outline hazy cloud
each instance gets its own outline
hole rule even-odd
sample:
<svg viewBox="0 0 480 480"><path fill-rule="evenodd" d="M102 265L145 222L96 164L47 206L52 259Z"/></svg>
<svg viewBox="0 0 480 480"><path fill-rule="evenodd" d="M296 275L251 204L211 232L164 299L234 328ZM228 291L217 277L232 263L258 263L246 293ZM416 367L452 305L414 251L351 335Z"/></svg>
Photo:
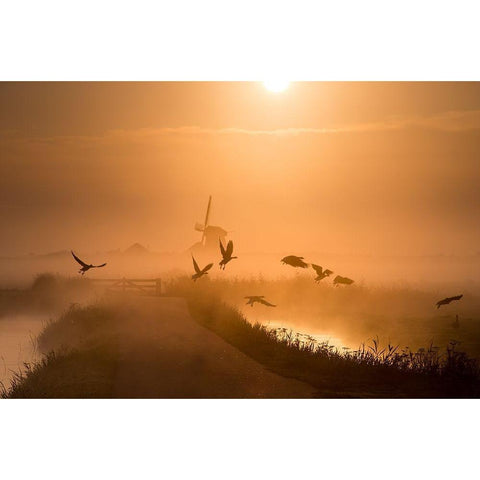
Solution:
<svg viewBox="0 0 480 480"><path fill-rule="evenodd" d="M393 117L381 122L364 123L322 128L294 127L279 129L248 129L231 127L218 129L187 126L172 128L149 128L130 131L124 130L114 130L107 133L111 136L116 137L131 134L141 137L147 137L175 135L191 136L200 135L241 135L264 136L292 136L306 134L325 134L385 131L412 128L422 128L449 131L463 131L480 129L480 109L470 111L451 111L429 116Z"/></svg>
<svg viewBox="0 0 480 480"><path fill-rule="evenodd" d="M128 130L110 130L99 136L66 136L44 137L19 137L14 130L7 130L0 132L0 138L3 142L20 143L27 141L31 144L45 145L83 143L110 143L120 141L145 141L154 140L166 137L227 136L235 135L258 136L274 136L279 137L305 135L318 135L347 133L378 132L419 128L453 132L467 131L480 129L480 110L472 110L470 111L452 111L426 116L392 117L381 122L363 123L321 128L299 127L294 127L278 129L249 129L232 127L224 128L206 128L195 126L132 129Z"/></svg>
<svg viewBox="0 0 480 480"><path fill-rule="evenodd" d="M210 193L215 197L214 221L235 232L235 240L246 249L265 249L274 243L278 249L294 245L300 249L321 248L326 251L375 251L430 252L477 251L480 233L477 220L479 214L478 169L480 110L443 112L435 115L388 118L384 121L314 128L255 129L182 127L110 130L101 135L45 136L22 136L11 130L0 133L0 211L4 226L0 249L4 252L50 251L70 245L86 249L92 244L101 249L124 247L135 241L147 243L159 249L182 249L197 240L193 225L204 213L204 203ZM475 132L465 137L454 132Z"/></svg>

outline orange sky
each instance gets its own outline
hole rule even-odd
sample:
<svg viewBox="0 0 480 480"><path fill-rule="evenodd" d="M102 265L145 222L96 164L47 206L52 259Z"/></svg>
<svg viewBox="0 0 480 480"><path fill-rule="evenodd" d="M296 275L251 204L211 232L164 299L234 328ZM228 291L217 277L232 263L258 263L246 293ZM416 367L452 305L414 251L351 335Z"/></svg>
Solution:
<svg viewBox="0 0 480 480"><path fill-rule="evenodd" d="M202 220L209 193L213 195L212 221L230 231L240 251L303 251L380 254L473 253L480 251L480 195L478 186L480 174L480 83L295 83L279 95L266 91L261 83L6 83L0 84L0 183L2 231L0 246L4 255L75 248L88 251L124 248L136 241L162 251L181 251L199 239L193 223Z"/></svg>

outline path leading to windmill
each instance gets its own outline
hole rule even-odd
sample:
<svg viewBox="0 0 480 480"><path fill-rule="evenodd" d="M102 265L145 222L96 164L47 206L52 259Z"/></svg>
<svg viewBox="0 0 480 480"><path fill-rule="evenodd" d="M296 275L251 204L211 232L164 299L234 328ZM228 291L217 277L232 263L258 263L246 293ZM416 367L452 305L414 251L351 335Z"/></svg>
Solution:
<svg viewBox="0 0 480 480"><path fill-rule="evenodd" d="M264 367L194 321L189 314L185 300L180 298L137 297L125 300L125 311L135 324L132 336L119 342L119 360L113 396L123 398L308 398L314 396L315 389L309 385L299 381L282 377L269 371Z"/></svg>

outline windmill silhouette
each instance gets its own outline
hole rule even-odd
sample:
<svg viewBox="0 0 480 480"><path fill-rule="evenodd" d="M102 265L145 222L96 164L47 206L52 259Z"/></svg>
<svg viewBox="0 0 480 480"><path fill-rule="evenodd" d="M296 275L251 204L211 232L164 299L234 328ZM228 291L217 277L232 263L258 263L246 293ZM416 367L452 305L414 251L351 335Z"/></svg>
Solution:
<svg viewBox="0 0 480 480"><path fill-rule="evenodd" d="M202 223L197 222L195 225L195 230L203 233L202 234L201 241L194 244L194 245L189 249L195 253L200 253L204 252L211 253L216 253L218 249L219 241L226 244L225 239L228 233L226 230L219 226L211 225L210 222L210 218L212 202L212 197L210 194L209 198L204 222Z"/></svg>

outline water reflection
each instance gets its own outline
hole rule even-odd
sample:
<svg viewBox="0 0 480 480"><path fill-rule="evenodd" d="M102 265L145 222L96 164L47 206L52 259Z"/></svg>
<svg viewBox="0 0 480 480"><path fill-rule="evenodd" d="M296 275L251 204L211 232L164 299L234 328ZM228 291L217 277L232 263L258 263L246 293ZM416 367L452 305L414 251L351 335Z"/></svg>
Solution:
<svg viewBox="0 0 480 480"><path fill-rule="evenodd" d="M455 341L458 346L458 350L463 351L471 356L480 358L480 318L461 318L459 327L454 325L455 317L451 315L416 317L382 317L370 315L347 316L333 315L311 315L304 313L295 314L288 311L281 315L276 312L252 312L243 309L244 316L252 323L258 322L272 329L283 328L296 334L298 333L313 337L319 343L326 342L341 351L347 349L356 350L362 345L371 345L373 340L377 338L382 348L390 344L402 348L408 347L413 351L434 346L445 352L450 342Z"/></svg>
<svg viewBox="0 0 480 480"><path fill-rule="evenodd" d="M8 388L15 372L25 371L24 363L31 363L37 361L40 356L36 347L36 337L43 327L44 323L48 318L44 315L28 315L18 314L0 318L0 380L6 388Z"/></svg>
<svg viewBox="0 0 480 480"><path fill-rule="evenodd" d="M307 337L311 337L317 343L325 343L338 349L339 350L346 346L344 341L339 337L330 332L321 332L313 330L305 331L298 331L290 324L286 322L278 321L269 321L264 324L272 329L286 329L286 331L291 331L295 334L299 334L303 335Z"/></svg>

